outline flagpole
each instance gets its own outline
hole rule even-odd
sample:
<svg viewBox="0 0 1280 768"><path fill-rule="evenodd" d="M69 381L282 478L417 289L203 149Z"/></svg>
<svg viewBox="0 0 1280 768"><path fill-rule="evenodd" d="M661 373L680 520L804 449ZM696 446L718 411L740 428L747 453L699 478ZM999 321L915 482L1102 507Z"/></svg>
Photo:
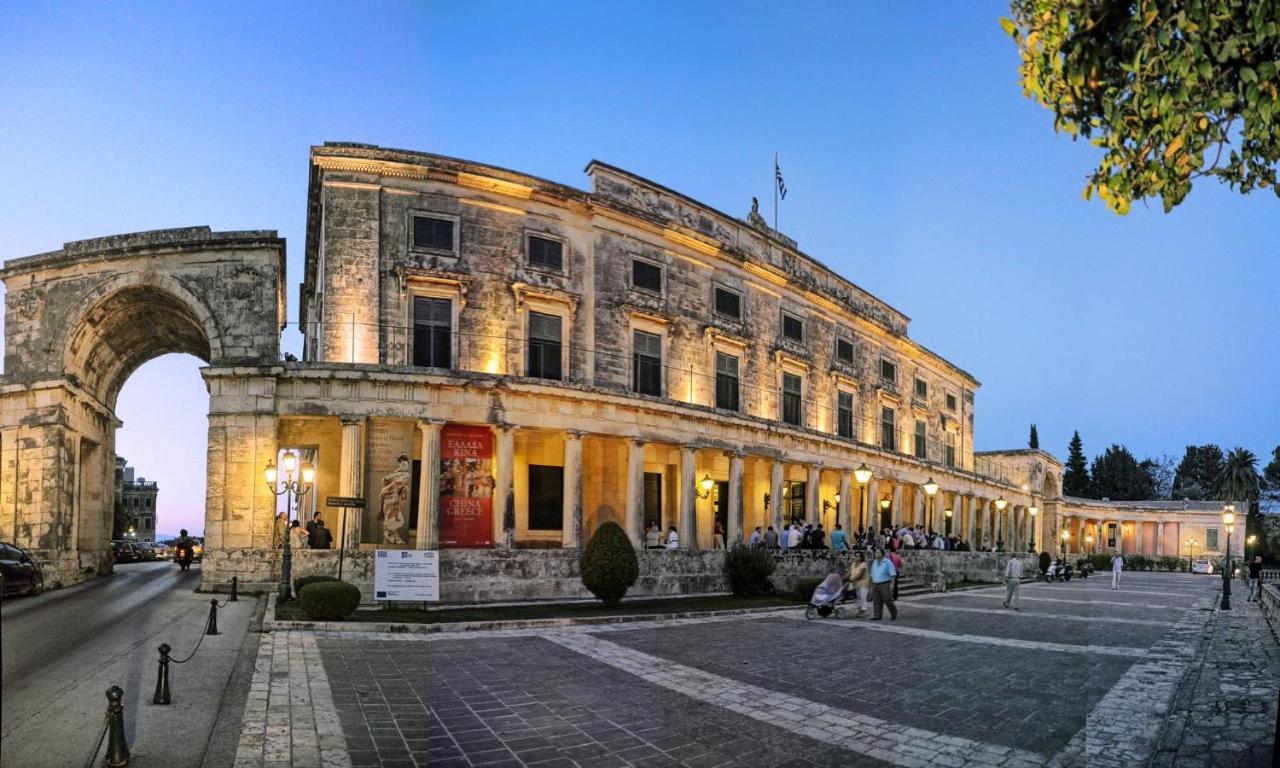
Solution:
<svg viewBox="0 0 1280 768"><path fill-rule="evenodd" d="M777 176L779 167L778 162L778 155L775 151L775 172L773 181L774 195L774 229L775 235L778 231L778 200L779 186L777 180Z"/></svg>

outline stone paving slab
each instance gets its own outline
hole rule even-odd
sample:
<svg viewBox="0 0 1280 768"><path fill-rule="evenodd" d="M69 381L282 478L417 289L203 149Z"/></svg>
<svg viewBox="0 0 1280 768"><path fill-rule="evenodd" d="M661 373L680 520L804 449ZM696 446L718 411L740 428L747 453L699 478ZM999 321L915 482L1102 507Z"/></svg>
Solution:
<svg viewBox="0 0 1280 768"><path fill-rule="evenodd" d="M1137 617L1168 620L1175 623L1195 600L1189 599L1172 605L1155 603L1138 598L1101 600L1091 595L1069 594L1065 593L1058 595L1049 590L1034 590L1024 586L1020 591L1019 598L1024 610L1029 609L1088 616ZM1005 590L948 594L943 601L948 605L975 607L999 607L1005 598ZM928 599L902 601L903 604L933 604L941 602L932 596Z"/></svg>
<svg viewBox="0 0 1280 768"><path fill-rule="evenodd" d="M795 722L780 716L768 724L644 681L544 639L509 637L452 639L430 642L323 639L318 644L354 766L412 767L423 766L601 766L848 766L850 755L837 746L796 733ZM880 765L879 760L859 758L858 765Z"/></svg>

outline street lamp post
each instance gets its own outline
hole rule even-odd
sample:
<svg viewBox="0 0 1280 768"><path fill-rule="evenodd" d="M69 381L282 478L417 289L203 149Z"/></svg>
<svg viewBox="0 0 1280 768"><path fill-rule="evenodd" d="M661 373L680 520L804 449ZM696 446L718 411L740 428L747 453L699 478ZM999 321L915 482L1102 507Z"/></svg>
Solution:
<svg viewBox="0 0 1280 768"><path fill-rule="evenodd" d="M945 522L945 536L950 538L951 532L953 511L949 506L944 510Z"/></svg>
<svg viewBox="0 0 1280 768"><path fill-rule="evenodd" d="M867 517L866 524L868 529L872 529L872 522L871 518L874 512L869 512L867 506L867 486L873 474L871 469L864 463L852 472L859 487L860 502L859 515ZM859 525L860 530L862 526L861 519Z"/></svg>
<svg viewBox="0 0 1280 768"><path fill-rule="evenodd" d="M1070 530L1065 529L1061 532L1062 548L1062 558L1065 565L1067 558L1067 546L1070 536Z"/></svg>
<svg viewBox="0 0 1280 768"><path fill-rule="evenodd" d="M1246 539L1245 561L1247 563L1251 562L1250 557L1250 550L1256 542L1257 538L1256 534L1250 534Z"/></svg>
<svg viewBox="0 0 1280 768"><path fill-rule="evenodd" d="M1003 513L1007 506L1008 502L1001 495L994 503L1000 516L1000 526L1002 538L1000 540L1000 544L1003 544L1003 537L1007 537L1007 530L1003 530L1005 527L1003 523ZM1003 546L998 546L994 536L992 536L991 544L995 550L1003 550Z"/></svg>
<svg viewBox="0 0 1280 768"><path fill-rule="evenodd" d="M298 466L297 455L291 451L285 453L281 458L281 467L284 471L284 478L280 479L274 461L269 461L263 475L274 496L286 496L286 508L283 541L281 577L278 598L282 603L291 599L291 535L290 524L293 511L298 501L310 491L314 478L315 469L309 464L303 466L300 480L295 476Z"/></svg>
<svg viewBox="0 0 1280 768"><path fill-rule="evenodd" d="M1034 503L1028 507L1028 511L1031 518L1031 534L1029 547L1029 551L1034 552L1035 550L1035 546L1036 524L1038 512L1038 508Z"/></svg>
<svg viewBox="0 0 1280 768"><path fill-rule="evenodd" d="M881 524L885 523L885 518L889 510L891 503L890 499L883 499L880 501L881 517ZM885 525L882 527L890 527L889 525Z"/></svg>
<svg viewBox="0 0 1280 768"><path fill-rule="evenodd" d="M938 521L932 519L934 512L934 505L933 500L938 491L939 487L937 483L930 477L923 486L928 500L926 506L926 528L931 529L937 526Z"/></svg>
<svg viewBox="0 0 1280 768"><path fill-rule="evenodd" d="M1190 572L1194 559L1194 553L1195 541L1193 538L1189 538L1184 542L1188 548L1188 572Z"/></svg>
<svg viewBox="0 0 1280 768"><path fill-rule="evenodd" d="M1231 573L1232 569L1230 545L1234 519L1234 508L1233 504L1228 504L1223 508L1222 520L1227 533L1225 555L1224 560L1225 566L1223 570L1223 591L1220 606L1220 610L1231 610L1230 600L1231 586Z"/></svg>

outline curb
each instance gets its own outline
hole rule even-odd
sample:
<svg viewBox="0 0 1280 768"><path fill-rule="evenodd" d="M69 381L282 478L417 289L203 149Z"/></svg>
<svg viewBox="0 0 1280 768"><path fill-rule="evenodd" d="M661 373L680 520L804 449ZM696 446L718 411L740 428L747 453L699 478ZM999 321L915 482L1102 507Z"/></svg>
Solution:
<svg viewBox="0 0 1280 768"><path fill-rule="evenodd" d="M700 611L573 618L559 618L498 621L446 622L430 624L379 622L312 621L291 621L274 619L278 595L272 594L268 597L266 612L262 624L262 631L320 631L410 634L462 634L481 631L532 629L551 629L578 626L600 625L727 616L764 614L804 609L804 605L733 609L718 611Z"/></svg>

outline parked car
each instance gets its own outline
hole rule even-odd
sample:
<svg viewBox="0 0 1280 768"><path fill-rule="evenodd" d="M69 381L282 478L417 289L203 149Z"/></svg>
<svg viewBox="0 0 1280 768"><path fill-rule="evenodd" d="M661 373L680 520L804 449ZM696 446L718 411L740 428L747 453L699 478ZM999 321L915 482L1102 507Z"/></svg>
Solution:
<svg viewBox="0 0 1280 768"><path fill-rule="evenodd" d="M34 557L27 551L8 543L0 543L0 597L12 595L31 595L40 592L43 586L42 573Z"/></svg>
<svg viewBox="0 0 1280 768"><path fill-rule="evenodd" d="M1191 569L1192 574L1212 574L1214 570L1213 564L1208 560L1204 559L1200 559L1193 562Z"/></svg>
<svg viewBox="0 0 1280 768"><path fill-rule="evenodd" d="M114 562L118 564L136 562L138 558L132 544L129 542L121 540L112 540L111 545L112 553Z"/></svg>
<svg viewBox="0 0 1280 768"><path fill-rule="evenodd" d="M169 559L170 555L170 547L163 543L155 542L150 545L158 559Z"/></svg>
<svg viewBox="0 0 1280 768"><path fill-rule="evenodd" d="M133 545L138 557L142 561L153 561L157 559L157 554L149 542L134 542Z"/></svg>

